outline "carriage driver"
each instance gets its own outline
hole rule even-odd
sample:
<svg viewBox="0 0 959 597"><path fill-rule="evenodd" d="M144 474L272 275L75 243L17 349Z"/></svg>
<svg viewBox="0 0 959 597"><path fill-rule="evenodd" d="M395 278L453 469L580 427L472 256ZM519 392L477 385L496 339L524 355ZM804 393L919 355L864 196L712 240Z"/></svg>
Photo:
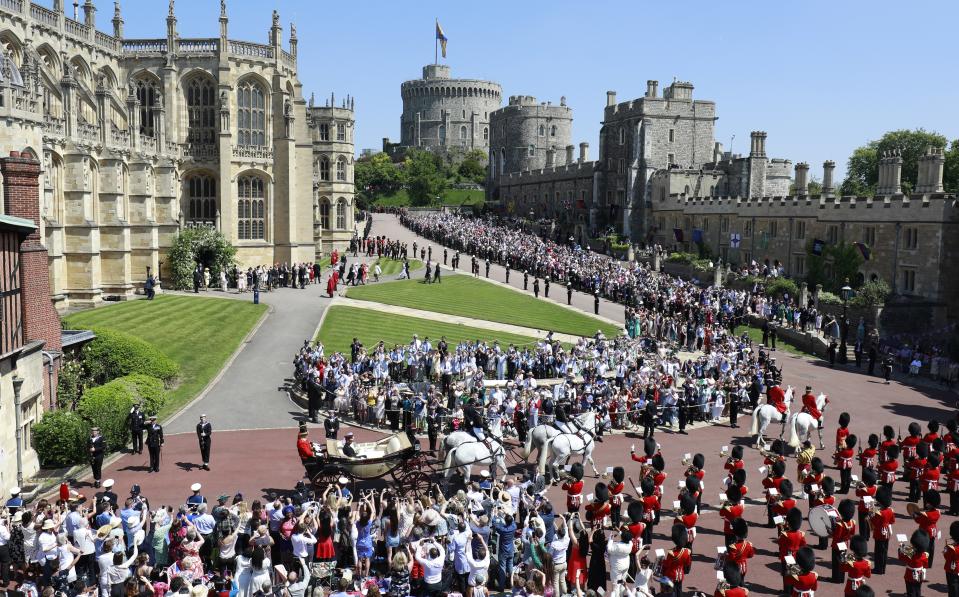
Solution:
<svg viewBox="0 0 959 597"><path fill-rule="evenodd" d="M779 384L770 387L767 393L767 402L775 407L781 415L781 423L785 426L786 420L787 406L785 403L785 393Z"/></svg>
<svg viewBox="0 0 959 597"><path fill-rule="evenodd" d="M470 432L478 441L485 442L485 428L483 418L476 405L476 399L471 397L467 402L464 412L464 421L466 430Z"/></svg>
<svg viewBox="0 0 959 597"><path fill-rule="evenodd" d="M806 385L805 392L802 397L802 411L807 413L817 420L819 429L823 429L822 413L818 410L816 397L812 392L811 386ZM826 401L828 404L828 397Z"/></svg>

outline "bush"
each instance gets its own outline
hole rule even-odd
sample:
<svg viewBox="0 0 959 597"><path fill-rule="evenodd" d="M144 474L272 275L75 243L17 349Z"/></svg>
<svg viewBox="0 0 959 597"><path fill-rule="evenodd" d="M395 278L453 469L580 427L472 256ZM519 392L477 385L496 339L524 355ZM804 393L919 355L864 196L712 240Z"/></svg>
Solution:
<svg viewBox="0 0 959 597"><path fill-rule="evenodd" d="M819 293L819 305L841 305L843 300L837 295L827 291L823 291Z"/></svg>
<svg viewBox="0 0 959 597"><path fill-rule="evenodd" d="M698 271L704 272L712 270L715 265L711 259L693 259L692 264L693 268Z"/></svg>
<svg viewBox="0 0 959 597"><path fill-rule="evenodd" d="M697 256L691 253L678 252L674 252L669 255L666 260L672 263L692 264L697 258Z"/></svg>
<svg viewBox="0 0 959 597"><path fill-rule="evenodd" d="M67 409L62 409L48 412L32 428L32 441L34 448L37 452L41 465L47 467L55 467L68 466L81 463L86 461L86 443L90 426L76 413Z"/></svg>
<svg viewBox="0 0 959 597"><path fill-rule="evenodd" d="M137 373L152 376L168 383L176 377L179 371L179 365L147 342L132 335L114 330L97 328L93 330L97 337L84 348L82 354L83 365L94 383L103 384L122 376Z"/></svg>
<svg viewBox="0 0 959 597"><path fill-rule="evenodd" d="M853 305L859 307L876 307L883 306L891 292L889 285L884 280L869 281L862 285L850 302Z"/></svg>
<svg viewBox="0 0 959 597"><path fill-rule="evenodd" d="M787 294L792 298L798 299L800 291L795 282L789 279L783 278L775 278L766 283L765 287L765 291L768 296L779 298Z"/></svg>
<svg viewBox="0 0 959 597"><path fill-rule="evenodd" d="M198 227L181 230L174 239L167 258L169 279L174 289L183 290L193 287L193 273L199 264L210 270L212 280L218 280L220 271L225 271L229 274L235 263L236 249L223 234L209 227Z"/></svg>
<svg viewBox="0 0 959 597"><path fill-rule="evenodd" d="M141 404L145 414L156 414L163 404L165 399L163 385L159 379L139 374L135 374L115 379L104 385L88 389L80 401L77 412L93 426L99 427L111 452L125 446L129 436L126 425L127 417L134 404Z"/></svg>
<svg viewBox="0 0 959 597"><path fill-rule="evenodd" d="M58 374L57 393L57 399L58 407L74 410L89 382L87 374L79 360L71 359L66 361L60 369Z"/></svg>

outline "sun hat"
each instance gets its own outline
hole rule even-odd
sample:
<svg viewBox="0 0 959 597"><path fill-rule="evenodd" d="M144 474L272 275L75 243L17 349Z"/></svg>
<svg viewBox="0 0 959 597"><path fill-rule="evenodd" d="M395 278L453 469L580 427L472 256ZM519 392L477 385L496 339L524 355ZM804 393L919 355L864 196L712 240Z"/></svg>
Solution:
<svg viewBox="0 0 959 597"><path fill-rule="evenodd" d="M42 530L49 530L53 529L55 525L54 524L52 519L46 519L45 521L44 519L42 526Z"/></svg>

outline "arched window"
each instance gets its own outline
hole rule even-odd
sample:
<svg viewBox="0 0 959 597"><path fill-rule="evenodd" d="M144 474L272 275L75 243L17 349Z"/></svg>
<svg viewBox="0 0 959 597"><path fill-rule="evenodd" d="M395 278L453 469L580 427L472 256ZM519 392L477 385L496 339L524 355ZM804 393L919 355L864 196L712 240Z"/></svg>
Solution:
<svg viewBox="0 0 959 597"><path fill-rule="evenodd" d="M544 125L540 125L538 131L539 136L545 136L545 127Z"/></svg>
<svg viewBox="0 0 959 597"><path fill-rule="evenodd" d="M237 97L238 105L238 140L240 145L261 147L266 145L265 95L261 86L250 79L239 85Z"/></svg>
<svg viewBox="0 0 959 597"><path fill-rule="evenodd" d="M345 157L340 156L337 160L336 165L336 181L346 181L346 161Z"/></svg>
<svg viewBox="0 0 959 597"><path fill-rule="evenodd" d="M330 163L329 159L325 156L321 156L319 159L319 179L322 181L331 181L330 172Z"/></svg>
<svg viewBox="0 0 959 597"><path fill-rule="evenodd" d="M446 140L446 129L444 125L440 125L438 128L438 134L440 145L445 144Z"/></svg>
<svg viewBox="0 0 959 597"><path fill-rule="evenodd" d="M186 97L188 116L188 129L187 142L197 144L210 144L216 142L216 92L213 80L205 76L195 76L186 85Z"/></svg>
<svg viewBox="0 0 959 597"><path fill-rule="evenodd" d="M483 139L486 141L490 140L489 139L489 129L488 127L484 127L483 132Z"/></svg>
<svg viewBox="0 0 959 597"><path fill-rule="evenodd" d="M215 226L217 207L217 188L216 181L212 176L205 174L187 176L186 182L187 202L187 221L194 226Z"/></svg>
<svg viewBox="0 0 959 597"><path fill-rule="evenodd" d="M140 105L140 117L139 130L141 134L151 137L155 137L153 110L157 103L157 99L159 95L159 90L155 82L151 80L140 78L135 83L137 95Z"/></svg>
<svg viewBox="0 0 959 597"><path fill-rule="evenodd" d="M337 202L336 223L336 228L339 230L346 230L346 218L348 206L346 199L341 197Z"/></svg>
<svg viewBox="0 0 959 597"><path fill-rule="evenodd" d="M243 176L238 179L237 188L238 205L237 214L238 239L242 240L265 239L265 200L263 179L255 176Z"/></svg>
<svg viewBox="0 0 959 597"><path fill-rule="evenodd" d="M322 197L319 202L319 208L320 224L322 229L326 230L330 230L330 215L331 207L329 199L325 197Z"/></svg>
<svg viewBox="0 0 959 597"><path fill-rule="evenodd" d="M555 137L557 132L557 127L554 125L552 125L550 131L550 135L551 137Z"/></svg>
<svg viewBox="0 0 959 597"><path fill-rule="evenodd" d="M625 128L621 127L620 126L619 133L619 144L623 146L626 142L626 132Z"/></svg>
<svg viewBox="0 0 959 597"><path fill-rule="evenodd" d="M467 128L464 124L460 129L460 136L461 140L467 140L468 138L468 130Z"/></svg>

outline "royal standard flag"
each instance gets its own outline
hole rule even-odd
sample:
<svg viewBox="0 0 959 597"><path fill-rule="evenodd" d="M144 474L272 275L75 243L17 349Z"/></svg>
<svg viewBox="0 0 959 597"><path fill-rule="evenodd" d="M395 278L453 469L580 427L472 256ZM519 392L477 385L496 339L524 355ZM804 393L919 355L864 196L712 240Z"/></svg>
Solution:
<svg viewBox="0 0 959 597"><path fill-rule="evenodd" d="M447 41L448 41L437 19L436 24L436 39L440 42L442 54L443 57L446 58Z"/></svg>

